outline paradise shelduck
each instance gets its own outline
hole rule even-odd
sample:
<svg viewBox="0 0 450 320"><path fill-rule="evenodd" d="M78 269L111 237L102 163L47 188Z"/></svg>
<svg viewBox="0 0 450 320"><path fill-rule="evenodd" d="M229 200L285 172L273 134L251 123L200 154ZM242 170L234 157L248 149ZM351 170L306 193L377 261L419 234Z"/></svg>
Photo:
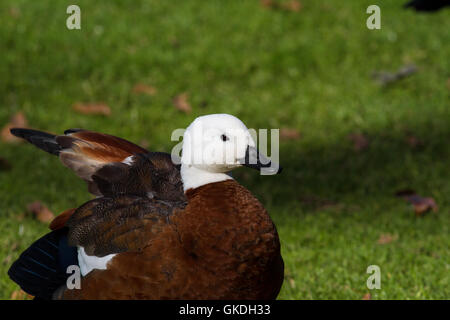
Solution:
<svg viewBox="0 0 450 320"><path fill-rule="evenodd" d="M174 163L170 154L148 151L130 142L110 135L77 129L66 130L65 135L58 136L30 129L11 129L12 134L25 139L40 148L59 157L63 163L88 183L89 191L98 197L75 209L71 209L56 217L51 225L52 231L35 242L13 263L7 274L26 292L40 299L276 299L283 281L284 267L276 228L264 207L252 194L229 175L229 171L243 165L258 169L272 165L257 150L246 126L236 117L224 113L199 117L187 128L183 138L181 165ZM66 285L73 266L79 268L81 276L79 288Z"/></svg>

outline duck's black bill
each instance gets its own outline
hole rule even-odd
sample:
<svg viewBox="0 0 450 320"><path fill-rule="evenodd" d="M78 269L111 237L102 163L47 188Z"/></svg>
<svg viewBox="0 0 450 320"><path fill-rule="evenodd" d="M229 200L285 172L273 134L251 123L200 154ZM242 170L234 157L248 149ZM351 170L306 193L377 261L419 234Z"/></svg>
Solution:
<svg viewBox="0 0 450 320"><path fill-rule="evenodd" d="M254 147L248 146L246 152L245 158L241 160L241 164L247 167L263 171L267 175L278 174L282 172L282 167L278 164L272 161L268 158L262 154Z"/></svg>

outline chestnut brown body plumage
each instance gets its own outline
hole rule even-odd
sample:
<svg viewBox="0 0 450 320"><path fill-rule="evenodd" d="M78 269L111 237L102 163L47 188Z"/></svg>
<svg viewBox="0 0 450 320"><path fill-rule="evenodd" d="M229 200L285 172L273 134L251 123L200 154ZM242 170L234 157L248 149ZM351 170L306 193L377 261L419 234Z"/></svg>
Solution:
<svg viewBox="0 0 450 320"><path fill-rule="evenodd" d="M72 299L275 299L279 291L283 278L283 268L277 231L269 216L260 203L245 189L232 179L207 185L187 192L188 203L185 207L181 202L171 210L164 204L160 204L163 208L155 209L157 200L122 199L114 201L135 201L135 212L119 213L128 217L123 225L112 222L119 218L116 214L119 204L112 204L110 210L96 211L90 204L80 208L67 223L70 229L68 240L82 246L92 254L103 255L115 252L128 251L116 255L108 264L108 270L94 270L81 280L82 290L60 290L59 298ZM89 233L80 235L77 231L79 221L95 220L92 215L103 215L106 211L110 214L111 222L94 223ZM133 230L125 233L131 225ZM231 194L233 201L229 201Z"/></svg>
<svg viewBox="0 0 450 320"><path fill-rule="evenodd" d="M9 270L9 276L27 292L40 298L67 299L276 299L282 284L284 268L280 252L280 244L276 228L262 204L247 190L227 175L207 173L199 179L202 183L187 189L181 178L180 166L173 164L169 154L148 151L128 141L109 135L76 129L67 130L62 137L29 129L13 129L12 133L27 140L45 151L59 156L62 162L88 183L89 191L98 197L77 208L65 211L50 224L52 232L39 239L24 252ZM69 289L66 285L66 266L79 264L82 274L81 289ZM221 143L231 140L222 134Z"/></svg>

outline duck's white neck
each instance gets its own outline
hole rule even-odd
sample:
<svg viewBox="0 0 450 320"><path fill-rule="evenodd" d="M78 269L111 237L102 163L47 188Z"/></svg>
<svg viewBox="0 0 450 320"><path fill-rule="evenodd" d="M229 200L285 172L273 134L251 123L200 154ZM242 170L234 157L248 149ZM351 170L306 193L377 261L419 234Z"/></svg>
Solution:
<svg viewBox="0 0 450 320"><path fill-rule="evenodd" d="M217 182L233 179L231 176L225 173L217 173L205 171L192 166L187 165L182 163L180 172L183 183L183 187L185 192L189 189L194 189L207 184Z"/></svg>

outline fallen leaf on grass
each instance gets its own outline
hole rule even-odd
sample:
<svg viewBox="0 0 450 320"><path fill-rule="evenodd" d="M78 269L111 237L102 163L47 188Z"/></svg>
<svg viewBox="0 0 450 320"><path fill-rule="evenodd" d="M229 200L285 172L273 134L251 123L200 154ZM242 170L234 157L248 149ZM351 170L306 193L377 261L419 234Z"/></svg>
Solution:
<svg viewBox="0 0 450 320"><path fill-rule="evenodd" d="M207 100L202 100L199 105L199 107L204 108L206 108L208 105L209 104Z"/></svg>
<svg viewBox="0 0 450 320"><path fill-rule="evenodd" d="M2 261L2 264L6 265L10 265L12 263L13 259L13 255L12 253L16 251L18 249L19 245L17 242L15 242L10 246L9 251L12 254L8 254Z"/></svg>
<svg viewBox="0 0 450 320"><path fill-rule="evenodd" d="M273 0L261 0L260 2L262 6L267 8L269 9L280 10L296 12L300 11L302 7L301 1L293 0L285 2L281 2Z"/></svg>
<svg viewBox="0 0 450 320"><path fill-rule="evenodd" d="M385 234L381 234L378 240L377 239L377 243L382 245L391 243L391 242L396 240L398 239L398 235Z"/></svg>
<svg viewBox="0 0 450 320"><path fill-rule="evenodd" d="M293 128L281 128L280 131L280 138L284 140L296 140L300 138L300 133L297 129Z"/></svg>
<svg viewBox="0 0 450 320"><path fill-rule="evenodd" d="M2 264L6 265L10 265L12 261L13 257L10 253L9 255L8 255L2 260Z"/></svg>
<svg viewBox="0 0 450 320"><path fill-rule="evenodd" d="M1 157L0 158L0 171L6 171L11 169L12 167L10 163L5 159Z"/></svg>
<svg viewBox="0 0 450 320"><path fill-rule="evenodd" d="M137 83L133 88L133 93L138 94L145 94L151 96L155 95L157 93L157 89L155 87L147 85L142 83Z"/></svg>
<svg viewBox="0 0 450 320"><path fill-rule="evenodd" d="M177 109L185 113L190 113L192 110L191 106L188 101L188 93L184 93L180 94L173 99L173 103L176 109Z"/></svg>
<svg viewBox="0 0 450 320"><path fill-rule="evenodd" d="M392 83L411 75L417 72L418 68L414 65L408 65L401 68L396 72L393 73L384 71L377 71L373 72L372 77L377 80L380 84L385 86Z"/></svg>
<svg viewBox="0 0 450 320"><path fill-rule="evenodd" d="M421 216L431 210L434 212L438 212L438 207L434 199L430 197L422 197L416 194L414 190L407 189L396 192L396 196L404 198L408 202L412 204L414 208L416 216Z"/></svg>
<svg viewBox="0 0 450 320"><path fill-rule="evenodd" d="M95 115L99 115L110 116L111 112L110 107L103 103L89 103L85 104L81 103L75 103L72 108L76 111L82 114Z"/></svg>
<svg viewBox="0 0 450 320"><path fill-rule="evenodd" d="M302 6L302 5L299 1L293 0L282 4L282 6L285 10L290 11L292 11L297 12L301 10Z"/></svg>
<svg viewBox="0 0 450 320"><path fill-rule="evenodd" d="M371 300L371 294L370 293L366 293L363 297L362 300Z"/></svg>
<svg viewBox="0 0 450 320"><path fill-rule="evenodd" d="M15 216L15 218L16 220L20 222L24 220L25 218L25 213L21 213Z"/></svg>
<svg viewBox="0 0 450 320"><path fill-rule="evenodd" d="M450 89L450 78L448 78L447 81L447 87L449 91Z"/></svg>
<svg viewBox="0 0 450 320"><path fill-rule="evenodd" d="M10 129L15 127L26 128L28 125L25 115L21 112L18 112L12 116L9 123L6 124L3 128L0 135L3 141L8 143L12 143L23 142L23 139L16 137L10 133Z"/></svg>
<svg viewBox="0 0 450 320"><path fill-rule="evenodd" d="M294 279L293 278L289 278L289 283L291 287L291 288L295 289L296 288L296 284Z"/></svg>
<svg viewBox="0 0 450 320"><path fill-rule="evenodd" d="M438 207L434 199L430 197L422 197L417 195L407 197L407 199L411 204L413 204L415 212L417 216L421 216L422 215L430 210L434 212L438 212Z"/></svg>
<svg viewBox="0 0 450 320"><path fill-rule="evenodd" d="M22 290L20 288L19 290L15 290L11 295L10 299L13 300L18 300L33 299L33 296L28 294Z"/></svg>
<svg viewBox="0 0 450 320"><path fill-rule="evenodd" d="M369 146L369 142L368 138L364 135L360 133L353 133L348 136L349 138L353 143L353 147L355 151L361 151L365 149Z"/></svg>
<svg viewBox="0 0 450 320"><path fill-rule="evenodd" d="M412 148L417 148L423 146L424 144L422 140L413 135L408 135L406 138L406 143Z"/></svg>
<svg viewBox="0 0 450 320"><path fill-rule="evenodd" d="M19 18L21 16L21 12L19 8L15 7L10 7L9 9L9 13L11 17L15 18Z"/></svg>
<svg viewBox="0 0 450 320"><path fill-rule="evenodd" d="M54 217L54 214L44 205L39 201L34 202L27 205L27 210L34 214L37 219L42 222L47 223L52 221Z"/></svg>
<svg viewBox="0 0 450 320"><path fill-rule="evenodd" d="M239 181L249 181L252 177L252 176L247 170L243 170L239 172Z"/></svg>
<svg viewBox="0 0 450 320"><path fill-rule="evenodd" d="M272 8L276 2L273 1L275 0L261 0L260 3L263 7Z"/></svg>
<svg viewBox="0 0 450 320"><path fill-rule="evenodd" d="M17 242L15 242L11 245L10 250L10 252L16 251L18 249L19 245Z"/></svg>

